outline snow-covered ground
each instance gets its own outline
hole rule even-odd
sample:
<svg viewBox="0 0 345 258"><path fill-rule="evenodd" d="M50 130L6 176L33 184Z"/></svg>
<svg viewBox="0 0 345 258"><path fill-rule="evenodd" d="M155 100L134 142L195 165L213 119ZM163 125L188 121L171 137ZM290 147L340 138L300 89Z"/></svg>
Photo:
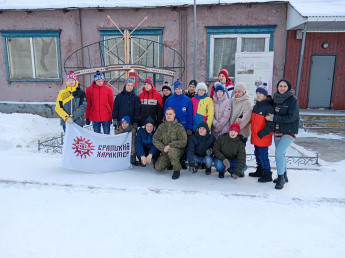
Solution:
<svg viewBox="0 0 345 258"><path fill-rule="evenodd" d="M211 176L206 176L202 170L195 174L183 170L179 180L171 180L171 171L156 173L151 166L110 173L95 174L63 169L59 167L60 155L37 151L37 141L61 135L62 130L57 119L50 119L28 114L0 114L0 257L327 257L341 257L344 252L345 226L343 222L345 215L344 161L333 163L322 162L322 167L288 170L289 181L281 191L275 190L273 183L260 184L250 177L234 180L228 175L220 180L213 168ZM314 154L296 145L289 149L288 155L303 153ZM301 133L298 137L315 137L315 134ZM252 153L252 147L248 143L247 152ZM330 135L317 135L317 137L337 137ZM246 173L255 171L251 166ZM274 154L274 145L269 152Z"/></svg>

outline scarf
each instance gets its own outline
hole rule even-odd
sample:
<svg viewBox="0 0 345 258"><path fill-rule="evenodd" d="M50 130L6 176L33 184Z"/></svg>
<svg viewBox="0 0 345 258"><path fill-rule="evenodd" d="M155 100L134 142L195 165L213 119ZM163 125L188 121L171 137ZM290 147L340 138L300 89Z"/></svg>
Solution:
<svg viewBox="0 0 345 258"><path fill-rule="evenodd" d="M283 103L286 99L294 95L294 91L293 90L289 90L291 91L288 91L283 94L281 94L277 91L274 95L273 97L274 103L279 104Z"/></svg>

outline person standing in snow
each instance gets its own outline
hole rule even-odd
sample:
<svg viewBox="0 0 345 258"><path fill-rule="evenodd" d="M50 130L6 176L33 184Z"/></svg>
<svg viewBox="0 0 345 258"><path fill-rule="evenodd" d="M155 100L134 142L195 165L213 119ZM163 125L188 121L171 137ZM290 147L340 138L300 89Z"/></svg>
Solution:
<svg viewBox="0 0 345 258"><path fill-rule="evenodd" d="M235 180L239 177L244 177L244 172L247 168L246 163L246 155L245 146L243 142L239 136L240 130L240 126L236 123L230 125L229 132L222 135L218 138L214 144L213 150L215 157L214 165L217 171L219 172L218 177L220 178L224 178L225 172L228 171Z"/></svg>
<svg viewBox="0 0 345 258"><path fill-rule="evenodd" d="M112 115L114 128L116 129L118 126L119 121L125 116L129 116L131 121L133 121L133 128L136 129L138 128L139 119L140 115L140 105L139 98L134 92L134 81L132 78L128 78L125 82L125 85L123 91L116 96L114 103Z"/></svg>
<svg viewBox="0 0 345 258"><path fill-rule="evenodd" d="M214 105L214 117L211 130L213 135L217 138L222 134L227 133L230 125L230 120L229 122L231 111L231 99L228 99L227 95L226 95L224 86L220 83L218 82L214 85L216 86L215 93L213 97Z"/></svg>
<svg viewBox="0 0 345 258"><path fill-rule="evenodd" d="M157 130L153 136L153 143L156 148L161 151L161 155L156 162L154 167L156 171L160 172L166 169L169 165L173 165L174 172L171 179L178 179L180 176L181 164L179 159L184 152L187 141L187 135L185 130L183 126L179 123L175 117L175 110L171 107L167 107L165 115L165 122L160 125Z"/></svg>
<svg viewBox="0 0 345 258"><path fill-rule="evenodd" d="M281 79L277 84L277 91L274 95L273 98L275 110L275 113L266 115L265 118L268 121L272 121L276 123L276 126L274 130L274 139L276 148L275 155L276 164L278 177L272 182L276 183L275 188L279 190L283 188L285 183L288 182L287 172L286 155L286 151L296 137L298 133L299 123L300 118L299 115L299 104L297 99L294 94L290 81L286 79Z"/></svg>
<svg viewBox="0 0 345 258"><path fill-rule="evenodd" d="M124 116L120 121L121 123L117 128L114 133L116 136L116 134L127 133L132 133L132 137L131 154L130 161L132 165L139 165L136 161L135 139L136 137L136 129L133 128L131 124L131 121L129 116Z"/></svg>
<svg viewBox="0 0 345 258"><path fill-rule="evenodd" d="M111 87L107 86L104 79L104 76L101 72L97 71L94 76L94 80L90 86L86 90L86 96L88 104L85 115L86 120L86 124L89 125L91 120L94 132L99 133L101 132L101 126L103 126L103 130L104 134L110 134L110 127L112 120L112 110L114 102L113 91Z"/></svg>
<svg viewBox="0 0 345 258"><path fill-rule="evenodd" d="M196 130L195 134L189 137L187 145L187 155L189 164L189 168L191 172L196 173L199 167L199 163L204 163L206 168L205 172L207 176L211 174L211 168L213 161L212 156L212 152L213 145L216 140L215 136L211 134L207 123L202 120Z"/></svg>
<svg viewBox="0 0 345 258"><path fill-rule="evenodd" d="M246 143L248 138L250 135L250 123L252 111L251 96L247 93L246 88L246 84L242 82L240 82L235 85L235 94L232 98L231 101L231 107L230 124L237 123L240 125L241 132L240 134L243 138L244 143Z"/></svg>
<svg viewBox="0 0 345 258"><path fill-rule="evenodd" d="M251 142L254 146L254 152L256 160L257 166L256 172L250 173L249 172L249 176L254 177L259 177L258 182L268 182L272 181L272 175L269 158L268 157L268 149L272 142L272 134L275 124L273 121L266 121L265 118L266 115L274 113L273 101L271 97L268 93L267 87L261 84L256 90L256 95L257 99L256 103L253 108L251 119Z"/></svg>
<svg viewBox="0 0 345 258"><path fill-rule="evenodd" d="M140 126L146 125L145 124L146 119L151 116L157 126L161 124L162 123L163 113L163 103L162 96L157 91L155 87L151 78L152 77L149 77L144 80L144 85L143 92L139 95L139 99L141 104L140 115Z"/></svg>
<svg viewBox="0 0 345 258"><path fill-rule="evenodd" d="M218 77L219 81L224 87L228 97L230 100L234 95L234 88L232 80L229 78L229 74L227 69L225 68L219 72ZM215 93L215 83L212 87L210 94L212 100Z"/></svg>
<svg viewBox="0 0 345 258"><path fill-rule="evenodd" d="M177 79L174 84L174 95L168 98L165 105L165 112L168 107L174 108L175 115L177 120L185 129L188 136L192 135L193 131L192 132L193 124L193 108L192 101L186 96L184 94L183 86L180 80L181 79ZM186 170L187 168L186 159L187 161L187 155L186 150L180 158L181 162L182 169Z"/></svg>
<svg viewBox="0 0 345 258"><path fill-rule="evenodd" d="M144 167L146 164L150 164L152 161L154 165L160 154L161 153L157 149L153 144L153 136L155 132L155 127L154 120L150 117L146 120L145 125L145 127L141 127L137 132L137 135L135 139L135 149L138 157L140 161L140 165Z"/></svg>
<svg viewBox="0 0 345 258"><path fill-rule="evenodd" d="M163 110L165 110L165 105L167 98L168 98L173 95L172 92L171 87L167 81L163 84L162 89L163 97L162 95L163 101Z"/></svg>
<svg viewBox="0 0 345 258"><path fill-rule="evenodd" d="M193 98L196 92L195 90L198 83L196 80L191 80L189 83L188 88L189 89L184 91L186 92L184 92L187 97L191 99Z"/></svg>
<svg viewBox="0 0 345 258"><path fill-rule="evenodd" d="M208 96L208 90L206 84L203 82L199 82L197 85L196 89L196 93L194 97L192 98L193 110L193 131L195 131L198 126L199 126L200 122L204 121L207 122L209 128L211 128L214 116L214 105L213 100L209 97Z"/></svg>
<svg viewBox="0 0 345 258"><path fill-rule="evenodd" d="M73 71L70 71L66 77L66 84L65 89L59 91L58 98L57 96L55 111L60 117L60 123L65 132L65 122L70 124L74 122L80 126L83 127L85 123L84 115L87 105L85 92L79 88L79 83L77 77Z"/></svg>

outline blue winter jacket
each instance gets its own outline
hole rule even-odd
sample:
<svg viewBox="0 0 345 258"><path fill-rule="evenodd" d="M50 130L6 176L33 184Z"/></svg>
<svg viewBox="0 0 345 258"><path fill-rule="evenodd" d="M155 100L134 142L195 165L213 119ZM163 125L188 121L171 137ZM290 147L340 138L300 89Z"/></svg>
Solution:
<svg viewBox="0 0 345 258"><path fill-rule="evenodd" d="M168 107L171 107L175 109L176 117L175 117L178 121L178 122L182 124L185 130L194 128L193 127L193 107L191 99L184 95L183 90L181 95L177 95L176 93L168 98L166 101L164 109L164 114L165 116L165 112Z"/></svg>
<svg viewBox="0 0 345 258"><path fill-rule="evenodd" d="M135 148L136 152L139 157L145 156L144 147L150 149L149 154L153 155L152 156L156 154L157 150L155 146L153 145L152 140L154 132L154 131L150 133L147 132L145 127L141 127L137 132L137 135L135 141Z"/></svg>
<svg viewBox="0 0 345 258"><path fill-rule="evenodd" d="M113 115L113 119L117 119L119 121L125 116L129 116L131 120L131 124L140 122L139 121L140 113L140 103L139 98L134 92L134 88L131 92L127 92L124 87L123 91L116 96L114 103L112 117Z"/></svg>

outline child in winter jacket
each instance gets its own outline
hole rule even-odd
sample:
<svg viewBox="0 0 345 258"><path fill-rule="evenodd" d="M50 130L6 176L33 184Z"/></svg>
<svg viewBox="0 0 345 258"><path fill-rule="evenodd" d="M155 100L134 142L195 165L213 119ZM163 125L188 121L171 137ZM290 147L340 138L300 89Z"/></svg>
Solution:
<svg viewBox="0 0 345 258"><path fill-rule="evenodd" d="M100 72L98 70L94 76L94 80L90 86L86 90L86 96L88 104L85 115L87 126L92 120L92 125L95 133L101 133L101 126L103 126L103 130L104 134L110 134L110 127L112 119L112 110L114 102L113 91L111 87L107 86L104 80L104 75Z"/></svg>
<svg viewBox="0 0 345 258"><path fill-rule="evenodd" d="M134 81L132 78L128 78L125 82L125 85L123 91L116 96L114 103L112 115L113 119L113 124L116 130L118 123L124 116L129 116L131 120L133 123L133 128L136 129L138 128L139 119L140 115L140 106L139 97L135 94L134 89Z"/></svg>
<svg viewBox="0 0 345 258"><path fill-rule="evenodd" d="M153 144L152 139L155 132L155 128L154 120L150 117L146 120L145 125L145 127L142 127L137 131L137 135L135 139L135 149L138 157L140 161L141 166L146 166L146 164L150 164L152 160L153 164L158 158L161 152L157 150L157 149Z"/></svg>
<svg viewBox="0 0 345 258"><path fill-rule="evenodd" d="M138 163L136 161L136 155L135 144L136 130L132 127L130 117L128 116L124 116L121 120L121 125L117 127L117 128L114 133L117 134L125 133L128 132L128 133L132 132L132 141L131 152L131 156L130 161L132 165L138 165Z"/></svg>
<svg viewBox="0 0 345 258"><path fill-rule="evenodd" d="M201 82L197 84L195 96L192 98L193 108L193 131L195 131L198 126L199 126L200 122L204 121L207 122L209 128L211 128L213 120L214 114L214 107L213 100L209 97L208 96L208 90L206 84L202 82Z"/></svg>
<svg viewBox="0 0 345 258"><path fill-rule="evenodd" d="M148 117L151 116L157 126L161 124L162 123L163 113L163 105L162 96L157 91L155 87L151 78L152 77L149 77L144 80L144 84L143 91L139 96L140 104L141 102L140 117L140 126L143 126Z"/></svg>
<svg viewBox="0 0 345 258"><path fill-rule="evenodd" d="M219 82L224 86L227 97L230 99L234 96L234 88L232 80L229 78L229 74L227 69L225 68L221 70L218 75ZM210 94L212 100L215 93L216 84L215 83L212 87Z"/></svg>
<svg viewBox="0 0 345 258"><path fill-rule="evenodd" d="M272 136L275 125L274 121L266 121L265 116L269 114L273 114L274 110L272 97L268 95L267 87L261 85L256 89L257 101L253 108L251 119L251 142L254 146L255 150L254 153L256 158L257 168L256 172L250 173L249 172L249 176L254 177L259 177L258 182L268 182L272 181L272 173L270 169L270 163L268 157L268 148L272 143Z"/></svg>
<svg viewBox="0 0 345 258"><path fill-rule="evenodd" d="M230 120L229 122L231 111L231 101L226 95L224 86L221 83L217 82L216 84L216 88L215 93L213 97L214 105L214 117L211 130L213 135L217 138L221 135L228 132L228 131L230 124Z"/></svg>
<svg viewBox="0 0 345 258"><path fill-rule="evenodd" d="M244 172L247 168L246 164L246 155L245 146L243 142L239 136L240 130L240 126L236 123L230 125L229 132L222 135L218 138L214 144L213 150L215 157L214 165L216 169L219 173L218 178L224 178L225 171L228 171L235 180L239 177L244 177Z"/></svg>
<svg viewBox="0 0 345 258"><path fill-rule="evenodd" d="M80 126L83 127L85 123L84 115L87 105L85 92L79 88L77 77L73 71L69 71L71 72L67 74L66 80L67 80L66 84L65 89L59 91L58 97L57 97L55 110L60 117L61 118L60 122L65 132L65 122L70 124L74 122Z"/></svg>

